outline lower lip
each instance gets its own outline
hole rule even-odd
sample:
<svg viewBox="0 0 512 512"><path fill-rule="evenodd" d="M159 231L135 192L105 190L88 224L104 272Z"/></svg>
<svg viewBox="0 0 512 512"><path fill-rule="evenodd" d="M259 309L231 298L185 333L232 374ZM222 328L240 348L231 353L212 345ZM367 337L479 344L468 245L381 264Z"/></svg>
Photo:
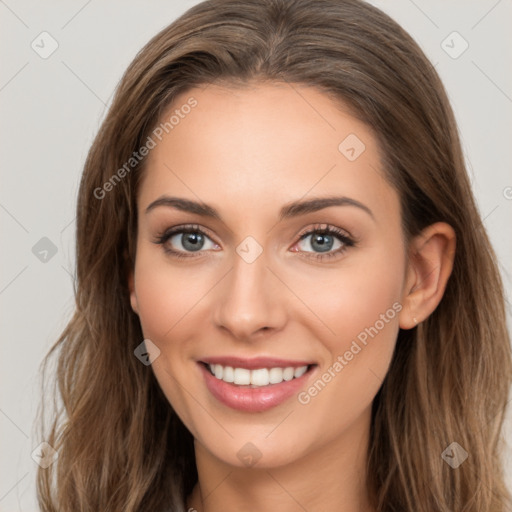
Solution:
<svg viewBox="0 0 512 512"><path fill-rule="evenodd" d="M207 388L215 398L225 405L234 409L247 412L262 412L268 410L281 404L295 394L302 388L314 369L314 367L310 367L307 372L300 377L287 381L276 384L254 388L227 383L222 380L215 377L203 363L198 363L203 374Z"/></svg>

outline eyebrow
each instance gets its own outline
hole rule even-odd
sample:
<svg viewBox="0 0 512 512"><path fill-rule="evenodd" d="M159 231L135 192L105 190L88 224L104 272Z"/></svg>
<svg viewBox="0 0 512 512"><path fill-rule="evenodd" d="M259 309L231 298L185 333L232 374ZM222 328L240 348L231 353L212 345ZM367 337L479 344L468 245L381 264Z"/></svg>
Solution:
<svg viewBox="0 0 512 512"><path fill-rule="evenodd" d="M333 206L350 206L358 208L364 211L374 219L372 211L364 204L354 199L343 196L328 196L330 197L315 198L308 200L291 202L281 208L279 216L280 221L286 219L318 211ZM216 209L211 206L204 203L182 198L168 196L164 195L149 204L145 211L146 214L158 207L162 206L171 207L186 212L222 220L221 216Z"/></svg>

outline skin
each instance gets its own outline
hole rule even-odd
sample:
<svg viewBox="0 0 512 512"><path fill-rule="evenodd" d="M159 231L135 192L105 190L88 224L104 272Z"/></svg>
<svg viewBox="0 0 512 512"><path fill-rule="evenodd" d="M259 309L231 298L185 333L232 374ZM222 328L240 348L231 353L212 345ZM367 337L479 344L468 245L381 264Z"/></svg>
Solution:
<svg viewBox="0 0 512 512"><path fill-rule="evenodd" d="M450 225L435 223L406 245L401 229L399 195L382 175L377 141L369 129L317 89L277 83L254 83L244 88L213 86L193 89L176 99L169 113L193 96L199 104L151 151L137 200L139 217L136 263L129 280L132 309L139 315L143 332L162 351L151 367L165 395L194 438L199 480L187 504L200 512L232 511L372 511L365 488L371 405L390 364L399 328L410 329L427 317L441 300L452 266L456 238ZM300 404L296 396L263 413L238 412L218 402L207 390L196 361L209 356L268 356L313 361L318 365L304 387L305 391L347 350L362 331L375 323L396 303L401 309L308 404ZM301 233L327 225L338 227L358 241L343 252L325 260L314 259L320 253L311 236L300 242ZM165 246L186 252L179 235L162 246L153 242L166 229L190 223L198 225L208 234L202 250L180 259L163 251ZM373 214L354 206L333 206L279 221L279 210L291 201L331 196L347 196L365 205ZM147 206L164 195L204 202L218 210L221 220L160 205L146 213ZM365 151L350 162L337 146L351 133L365 143ZM248 264L235 250L248 235L254 238L262 249L260 257ZM249 442L258 449L260 459L249 467L236 454ZM342 243L334 240L333 253Z"/></svg>

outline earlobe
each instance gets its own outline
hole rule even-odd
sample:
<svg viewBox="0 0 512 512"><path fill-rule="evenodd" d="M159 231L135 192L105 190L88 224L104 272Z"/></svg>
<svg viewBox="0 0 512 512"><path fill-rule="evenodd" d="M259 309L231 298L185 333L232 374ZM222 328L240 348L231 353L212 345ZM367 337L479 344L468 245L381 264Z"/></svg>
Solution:
<svg viewBox="0 0 512 512"><path fill-rule="evenodd" d="M409 259L406 280L404 286L402 302L403 308L399 316L400 329L411 329L426 318L436 309L444 294L448 280L452 272L456 245L456 236L452 227L446 223L438 222L427 227L417 236L411 242L409 250Z"/></svg>
<svg viewBox="0 0 512 512"><path fill-rule="evenodd" d="M138 307L137 299L135 291L134 280L134 274L133 270L129 272L128 279L128 286L130 294L130 301L132 309L136 314L139 314Z"/></svg>

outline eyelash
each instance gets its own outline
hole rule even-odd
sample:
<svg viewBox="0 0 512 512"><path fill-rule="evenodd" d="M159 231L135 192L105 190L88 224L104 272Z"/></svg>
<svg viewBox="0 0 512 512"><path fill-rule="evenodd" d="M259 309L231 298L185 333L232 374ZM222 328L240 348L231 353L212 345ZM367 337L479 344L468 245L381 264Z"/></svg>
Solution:
<svg viewBox="0 0 512 512"><path fill-rule="evenodd" d="M336 237L344 245L333 252L319 253L313 253L307 252L307 256L302 257L311 258L321 261L343 254L349 247L353 247L357 245L355 240L344 231L334 226L326 225L315 225L307 231L299 235L299 239L295 245L312 234L331 235ZM164 252L177 258L194 258L193 253L173 250L163 245L173 236L177 234L184 234L188 233L201 234L211 239L211 238L199 225L182 225L165 231L157 235L154 241L155 244L162 245ZM302 255L302 251L296 251L299 253Z"/></svg>

